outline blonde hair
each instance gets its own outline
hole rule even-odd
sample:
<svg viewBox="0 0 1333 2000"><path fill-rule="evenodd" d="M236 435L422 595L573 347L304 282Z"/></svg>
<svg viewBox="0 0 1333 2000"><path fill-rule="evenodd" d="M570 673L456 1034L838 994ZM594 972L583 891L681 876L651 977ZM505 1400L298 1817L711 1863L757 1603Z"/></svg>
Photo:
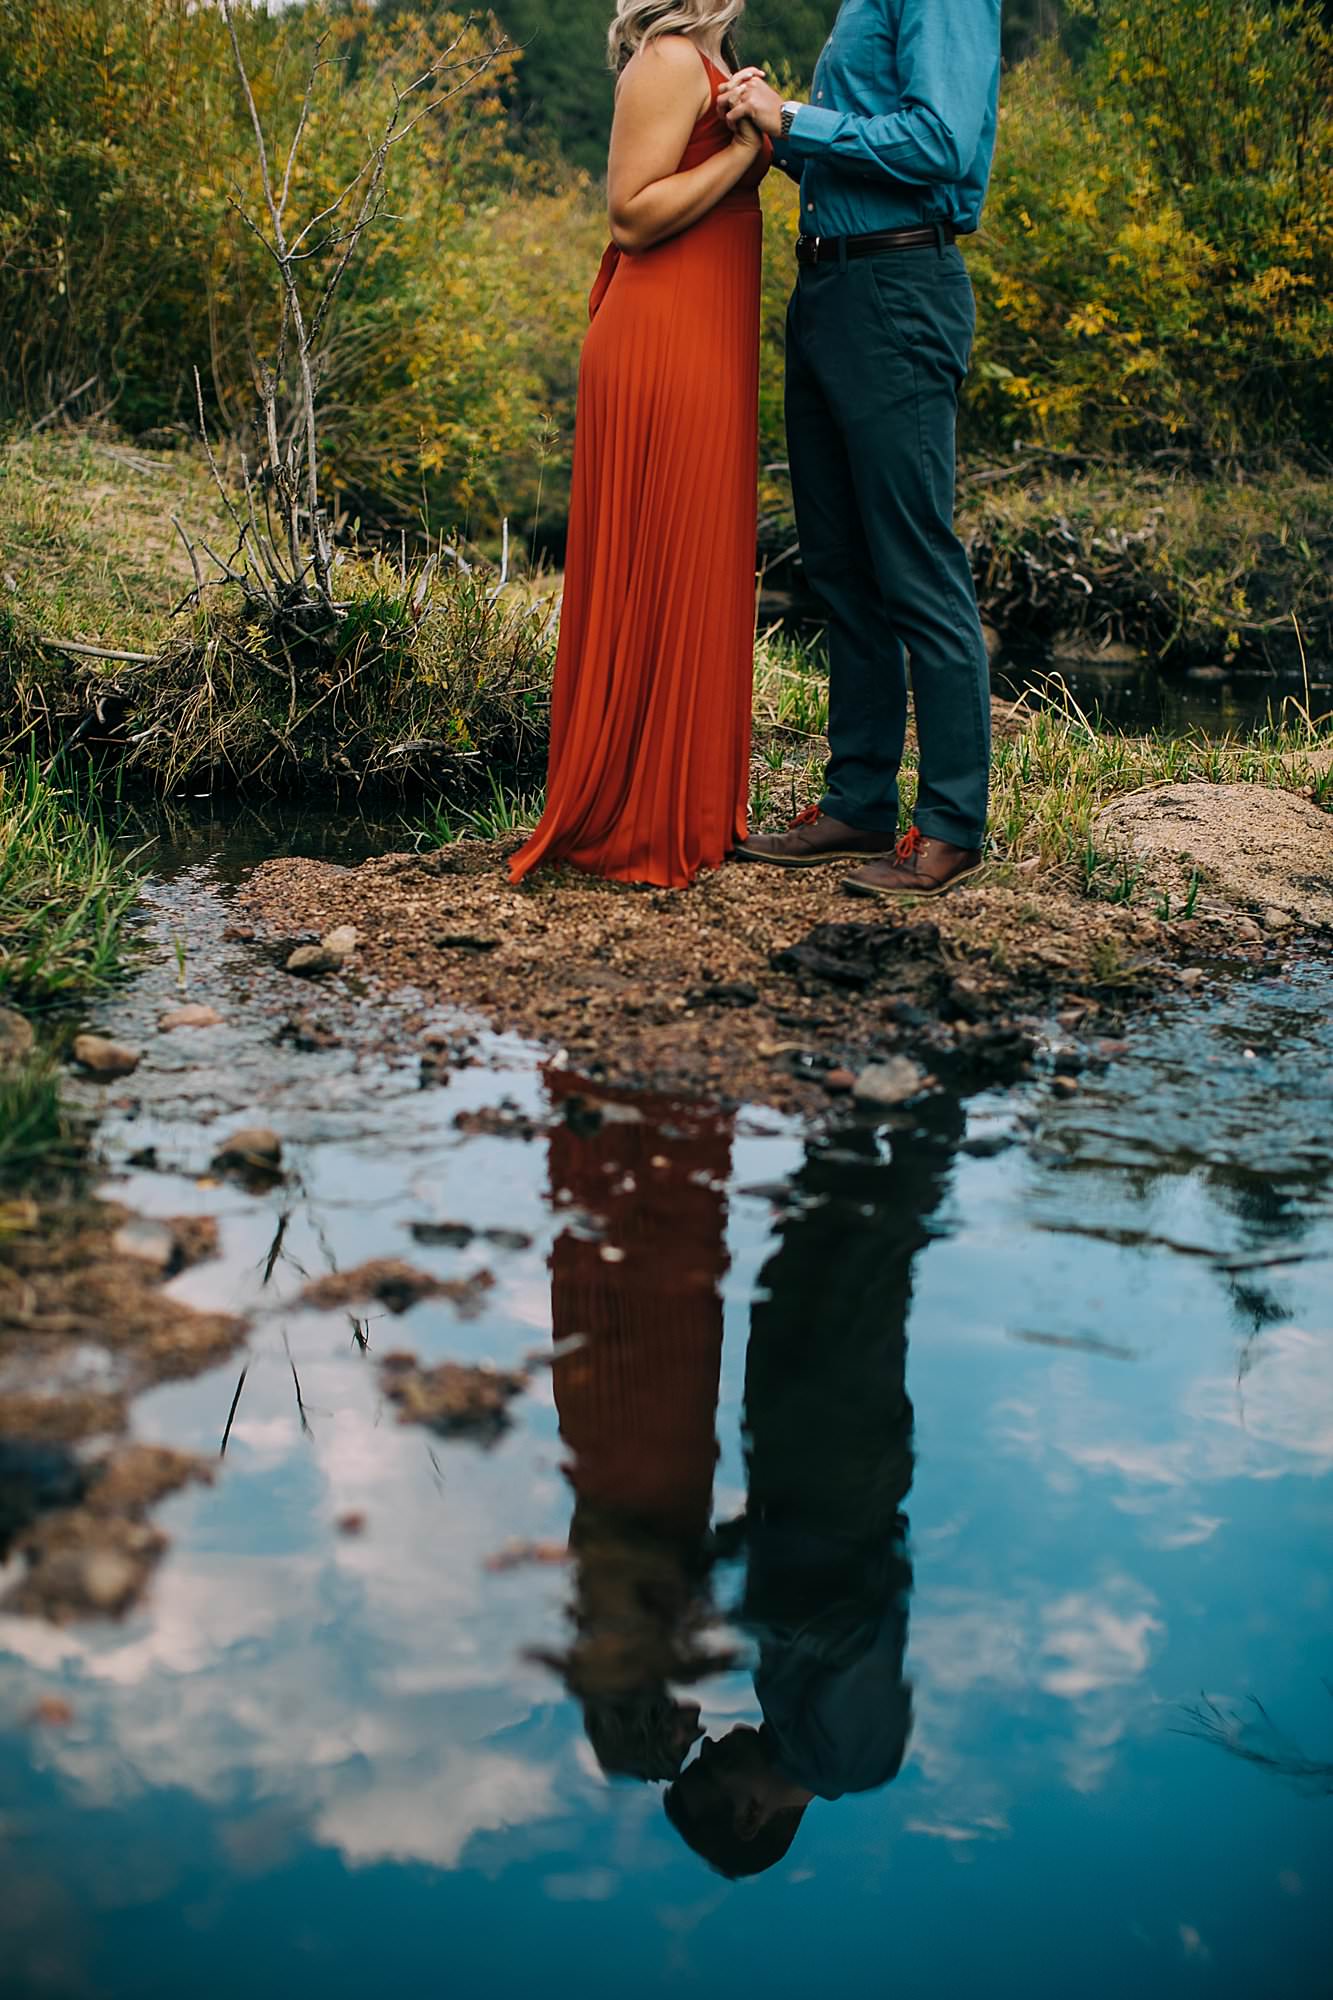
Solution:
<svg viewBox="0 0 1333 2000"><path fill-rule="evenodd" d="M730 30L744 10L745 0L619 0L608 34L608 58L610 67L618 73L642 46L663 34L706 35L719 33L725 45L730 39Z"/></svg>

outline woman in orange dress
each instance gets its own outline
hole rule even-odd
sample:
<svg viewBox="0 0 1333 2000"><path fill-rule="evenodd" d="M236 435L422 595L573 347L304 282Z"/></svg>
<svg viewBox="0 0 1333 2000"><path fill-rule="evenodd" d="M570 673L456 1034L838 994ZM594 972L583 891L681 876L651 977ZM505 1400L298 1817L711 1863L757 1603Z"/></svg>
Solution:
<svg viewBox="0 0 1333 2000"><path fill-rule="evenodd" d="M772 160L770 143L746 123L733 136L715 106L729 71L723 44L744 0L622 0L610 33L613 60L620 69L608 175L612 240L594 288L581 364L564 598L553 691L546 809L537 829L509 863L514 883L543 861L565 861L606 878L677 888L721 861L746 832L753 640L761 214L757 189Z"/></svg>

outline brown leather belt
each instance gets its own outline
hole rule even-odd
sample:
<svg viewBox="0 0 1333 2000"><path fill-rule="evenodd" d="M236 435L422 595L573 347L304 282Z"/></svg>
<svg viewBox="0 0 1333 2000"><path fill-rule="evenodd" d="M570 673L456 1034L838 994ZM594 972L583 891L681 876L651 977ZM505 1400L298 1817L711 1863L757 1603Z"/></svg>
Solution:
<svg viewBox="0 0 1333 2000"><path fill-rule="evenodd" d="M823 262L841 262L847 259L918 247L940 247L955 242L959 233L951 222L939 222L840 238L800 234L796 244L796 261L805 268Z"/></svg>

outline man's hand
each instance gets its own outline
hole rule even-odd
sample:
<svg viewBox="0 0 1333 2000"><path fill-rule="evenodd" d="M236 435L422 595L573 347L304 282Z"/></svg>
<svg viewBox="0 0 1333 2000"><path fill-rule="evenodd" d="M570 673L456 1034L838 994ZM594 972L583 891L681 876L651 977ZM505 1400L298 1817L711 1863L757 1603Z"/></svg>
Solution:
<svg viewBox="0 0 1333 2000"><path fill-rule="evenodd" d="M719 91L718 104L733 130L742 119L749 119L764 133L774 139L779 136L784 99L768 84L760 70L750 67L736 72Z"/></svg>

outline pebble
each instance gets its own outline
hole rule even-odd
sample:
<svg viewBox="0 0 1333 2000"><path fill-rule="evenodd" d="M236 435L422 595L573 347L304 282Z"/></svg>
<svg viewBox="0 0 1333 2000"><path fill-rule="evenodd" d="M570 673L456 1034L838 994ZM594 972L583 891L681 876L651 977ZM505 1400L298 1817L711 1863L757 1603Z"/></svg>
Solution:
<svg viewBox="0 0 1333 2000"><path fill-rule="evenodd" d="M840 1067L828 1071L822 1079L823 1088L830 1094L837 1095L850 1093L855 1088L856 1078L853 1072L848 1069Z"/></svg>
<svg viewBox="0 0 1333 2000"><path fill-rule="evenodd" d="M85 1600L93 1608L104 1611L116 1610L128 1604L135 1595L139 1582L139 1571L131 1559L111 1548L91 1551L83 1560L78 1580Z"/></svg>
<svg viewBox="0 0 1333 2000"><path fill-rule="evenodd" d="M45 1695L38 1700L28 1713L27 1719L30 1725L48 1727L67 1727L75 1720L75 1712L70 1702L61 1696Z"/></svg>
<svg viewBox="0 0 1333 2000"><path fill-rule="evenodd" d="M887 1109L900 1104L919 1093L925 1081L925 1074L919 1066L906 1057L894 1057L885 1062L867 1066L853 1081L853 1095L856 1102Z"/></svg>
<svg viewBox="0 0 1333 2000"><path fill-rule="evenodd" d="M144 1217L136 1217L117 1228L112 1239L112 1247L119 1254L135 1258L164 1273L178 1260L179 1250L174 1231L165 1223Z"/></svg>
<svg viewBox="0 0 1333 2000"><path fill-rule="evenodd" d="M351 925L342 925L334 928L322 937L321 945L324 950L339 957L349 957L355 950L359 941L357 929Z"/></svg>
<svg viewBox="0 0 1333 2000"><path fill-rule="evenodd" d="M322 943L296 947L289 955L285 963L285 971L301 977L313 977L341 969L346 955L328 950Z"/></svg>
<svg viewBox="0 0 1333 2000"><path fill-rule="evenodd" d="M228 1136L214 1154L212 1163L215 1168L237 1167L268 1172L274 1171L281 1165L282 1145L278 1135L268 1128L241 1128Z"/></svg>
<svg viewBox="0 0 1333 2000"><path fill-rule="evenodd" d="M1275 906L1267 906L1262 913L1262 922L1269 931L1282 931L1291 927L1294 920L1287 912Z"/></svg>
<svg viewBox="0 0 1333 2000"><path fill-rule="evenodd" d="M220 1024L222 1015L213 1007L203 1003L185 1003L159 1016L158 1028L164 1032L180 1028L202 1028Z"/></svg>
<svg viewBox="0 0 1333 2000"><path fill-rule="evenodd" d="M138 1066L141 1058L139 1052L119 1042L90 1033L83 1033L76 1037L73 1046L74 1060L89 1073L100 1078L113 1079L131 1074Z"/></svg>
<svg viewBox="0 0 1333 2000"><path fill-rule="evenodd" d="M1078 1080L1071 1075L1057 1074L1051 1080L1052 1089L1055 1093L1069 1098L1078 1093L1080 1086Z"/></svg>
<svg viewBox="0 0 1333 2000"><path fill-rule="evenodd" d="M1190 990L1195 989L1202 985L1205 977L1204 969L1197 967L1188 967L1179 971L1176 976L1178 984Z"/></svg>

